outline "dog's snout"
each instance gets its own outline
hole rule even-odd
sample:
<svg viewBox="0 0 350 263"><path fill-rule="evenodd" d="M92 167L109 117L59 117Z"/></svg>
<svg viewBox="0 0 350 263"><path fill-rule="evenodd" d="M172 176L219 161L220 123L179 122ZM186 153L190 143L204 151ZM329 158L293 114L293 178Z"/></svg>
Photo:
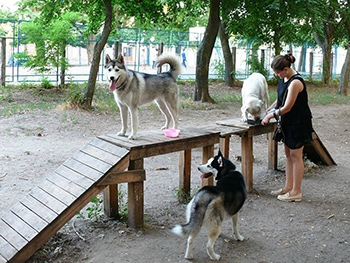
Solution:
<svg viewBox="0 0 350 263"><path fill-rule="evenodd" d="M116 77L112 76L111 75L110 80L114 80L115 78Z"/></svg>

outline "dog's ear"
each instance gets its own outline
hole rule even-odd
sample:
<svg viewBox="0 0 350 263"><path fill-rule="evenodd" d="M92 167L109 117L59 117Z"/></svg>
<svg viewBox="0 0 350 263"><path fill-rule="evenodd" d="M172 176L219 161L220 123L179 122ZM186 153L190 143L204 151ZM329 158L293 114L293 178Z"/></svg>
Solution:
<svg viewBox="0 0 350 263"><path fill-rule="evenodd" d="M218 156L223 157L222 153L221 152L220 147L218 151Z"/></svg>
<svg viewBox="0 0 350 263"><path fill-rule="evenodd" d="M219 167L223 167L223 161L224 161L222 156L220 156L217 161L218 161Z"/></svg>
<svg viewBox="0 0 350 263"><path fill-rule="evenodd" d="M111 59L109 55L107 54L106 53L105 60L105 65L106 65L111 62Z"/></svg>
<svg viewBox="0 0 350 263"><path fill-rule="evenodd" d="M122 55L120 53L117 58L117 62L121 64L124 64L124 59Z"/></svg>

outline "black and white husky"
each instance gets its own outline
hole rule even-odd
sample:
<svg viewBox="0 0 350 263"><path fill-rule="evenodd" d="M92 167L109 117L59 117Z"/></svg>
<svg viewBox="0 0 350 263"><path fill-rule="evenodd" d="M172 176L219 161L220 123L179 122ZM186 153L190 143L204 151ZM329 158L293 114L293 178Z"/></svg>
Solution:
<svg viewBox="0 0 350 263"><path fill-rule="evenodd" d="M165 64L169 64L171 69L167 72L156 74L149 74L128 70L125 64L123 56L119 55L117 59L112 60L108 54L105 56L105 67L107 70L107 77L110 84L110 91L113 92L115 100L118 105L122 122L122 127L118 135L122 136L126 136L128 117L128 112L130 113L131 123L131 132L128 139L136 139L138 124L138 107L153 101L157 104L161 112L165 115L166 121L162 129L169 127L172 120L172 128L177 128L178 124L178 89L176 81L181 72L181 65L177 57L170 55L162 55L158 58L157 63L159 67Z"/></svg>
<svg viewBox="0 0 350 263"><path fill-rule="evenodd" d="M183 236L188 236L187 247L185 254L185 259L193 259L193 243L195 238L203 225L208 229L208 235L207 252L211 260L219 260L221 256L214 252L214 244L221 232L221 226L223 221L227 219L231 219L233 223L233 233L237 240L243 241L244 237L240 235L237 227L238 219L238 213L245 201L246 197L246 189L244 179L241 173L235 170L235 165L229 160L223 157L220 150L218 155L209 159L207 163L199 166L198 170L203 173L200 178L207 178L213 175L217 181L216 186L205 186L195 195L187 206L186 216L187 218L187 223L182 225L177 225L171 230L176 234Z"/></svg>

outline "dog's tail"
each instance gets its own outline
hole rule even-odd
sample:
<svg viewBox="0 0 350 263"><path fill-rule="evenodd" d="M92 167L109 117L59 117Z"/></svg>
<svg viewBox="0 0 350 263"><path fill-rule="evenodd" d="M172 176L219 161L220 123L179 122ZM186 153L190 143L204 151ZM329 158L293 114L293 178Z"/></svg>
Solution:
<svg viewBox="0 0 350 263"><path fill-rule="evenodd" d="M187 206L186 216L187 218L187 223L182 225L178 224L172 230L172 232L180 236L187 236L191 234L197 234L200 230L203 224L204 218L209 204L212 200L213 197L205 191L199 191L193 198Z"/></svg>
<svg viewBox="0 0 350 263"><path fill-rule="evenodd" d="M158 57L157 62L156 62L158 67L160 67L165 64L169 64L170 66L170 70L169 72L176 80L178 77L181 73L181 64L178 58L178 57L175 56L171 54L162 54L162 55Z"/></svg>

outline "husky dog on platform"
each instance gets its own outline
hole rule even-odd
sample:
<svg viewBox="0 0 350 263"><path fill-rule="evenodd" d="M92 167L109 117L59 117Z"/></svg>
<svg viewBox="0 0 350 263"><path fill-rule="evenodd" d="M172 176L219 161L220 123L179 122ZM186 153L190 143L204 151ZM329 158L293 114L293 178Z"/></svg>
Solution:
<svg viewBox="0 0 350 263"><path fill-rule="evenodd" d="M177 128L178 124L178 89L176 80L181 72L181 66L177 57L170 55L162 55L156 60L159 67L165 64L169 64L171 69L167 72L156 74L149 74L128 70L125 64L124 57L120 54L116 60L112 60L108 54L105 56L105 67L107 70L107 77L110 84L110 91L113 92L115 100L118 105L122 122L122 127L118 135L125 136L127 128L128 111L130 113L131 123L131 132L128 139L136 139L138 124L138 107L154 101L165 116L166 120L165 124L162 129L169 127L172 120L172 128Z"/></svg>
<svg viewBox="0 0 350 263"><path fill-rule="evenodd" d="M246 189L244 179L241 173L235 170L236 166L229 160L223 157L220 149L218 155L209 159L207 163L199 166L198 169L202 173L201 178L208 178L213 175L217 181L216 186L205 186L198 191L187 206L186 215L187 219L187 223L182 225L177 225L171 230L176 234L183 236L188 236L187 247L185 254L185 259L193 259L193 243L202 226L206 227L208 231L208 235L207 252L211 260L219 260L221 256L214 252L214 244L221 232L221 227L223 220L231 219L233 224L233 233L237 240L243 241L244 237L240 235L237 227L238 219L238 213L245 201L246 197Z"/></svg>
<svg viewBox="0 0 350 263"><path fill-rule="evenodd" d="M262 74L258 73L253 73L245 80L244 80L241 92L242 98L242 105L241 109L242 115L242 122L247 122L249 114L256 121L261 119L265 116L265 112L264 107L267 108L269 103L268 85L266 79Z"/></svg>

